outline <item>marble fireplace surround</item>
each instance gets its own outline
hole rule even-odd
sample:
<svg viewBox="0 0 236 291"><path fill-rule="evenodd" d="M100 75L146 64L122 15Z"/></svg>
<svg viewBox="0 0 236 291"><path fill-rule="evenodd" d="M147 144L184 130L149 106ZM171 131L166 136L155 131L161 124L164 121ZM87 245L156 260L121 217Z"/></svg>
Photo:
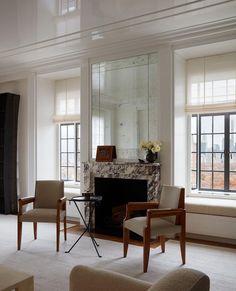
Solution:
<svg viewBox="0 0 236 291"><path fill-rule="evenodd" d="M84 174L84 192L90 192L95 193L95 177L108 178L134 179L142 179L147 181L147 200L149 201L153 199L159 199L158 191L160 184L160 163L148 163L126 162L95 162L83 162Z"/></svg>

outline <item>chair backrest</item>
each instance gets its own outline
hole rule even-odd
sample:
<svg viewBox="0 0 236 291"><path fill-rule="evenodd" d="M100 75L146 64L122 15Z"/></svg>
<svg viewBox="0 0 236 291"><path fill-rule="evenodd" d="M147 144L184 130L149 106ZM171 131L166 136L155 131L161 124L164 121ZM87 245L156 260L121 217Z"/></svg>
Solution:
<svg viewBox="0 0 236 291"><path fill-rule="evenodd" d="M164 208L172 208L170 209L177 208L185 208L184 203L184 188L179 187L175 186L163 185L162 187L160 201L159 205L159 209ZM176 221L176 217L175 216L172 216L168 217L162 218L173 223L177 222Z"/></svg>
<svg viewBox="0 0 236 291"><path fill-rule="evenodd" d="M35 194L35 202L34 207L37 208L44 208L53 209L57 208L57 200L64 196L64 181L50 180L39 180L41 181L36 181Z"/></svg>

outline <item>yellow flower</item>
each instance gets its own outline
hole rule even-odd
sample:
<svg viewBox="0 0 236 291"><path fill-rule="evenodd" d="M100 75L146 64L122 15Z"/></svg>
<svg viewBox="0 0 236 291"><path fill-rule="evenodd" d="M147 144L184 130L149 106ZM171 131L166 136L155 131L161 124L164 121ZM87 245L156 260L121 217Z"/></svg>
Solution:
<svg viewBox="0 0 236 291"><path fill-rule="evenodd" d="M160 152L161 148L161 143L158 141L142 141L140 144L140 148L143 150L150 150L154 153Z"/></svg>

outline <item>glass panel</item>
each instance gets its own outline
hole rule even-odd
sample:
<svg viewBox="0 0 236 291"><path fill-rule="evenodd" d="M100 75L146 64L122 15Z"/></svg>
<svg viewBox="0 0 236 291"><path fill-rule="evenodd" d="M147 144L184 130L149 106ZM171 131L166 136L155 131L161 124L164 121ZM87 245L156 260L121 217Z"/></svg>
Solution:
<svg viewBox="0 0 236 291"><path fill-rule="evenodd" d="M220 116L214 116L213 119L213 132L216 133L224 133L224 116L222 115L218 115Z"/></svg>
<svg viewBox="0 0 236 291"><path fill-rule="evenodd" d="M67 140L61 140L61 152L67 152Z"/></svg>
<svg viewBox="0 0 236 291"><path fill-rule="evenodd" d="M75 138L75 134L74 125L72 124L73 125L68 125L68 138Z"/></svg>
<svg viewBox="0 0 236 291"><path fill-rule="evenodd" d="M196 134L197 132L197 117L195 116L194 115L191 119L191 132L192 134Z"/></svg>
<svg viewBox="0 0 236 291"><path fill-rule="evenodd" d="M68 142L68 152L75 152L75 143L74 139L69 139Z"/></svg>
<svg viewBox="0 0 236 291"><path fill-rule="evenodd" d="M236 171L236 154L232 153L231 155L230 153L229 159L230 157L229 161L230 165L230 171Z"/></svg>
<svg viewBox="0 0 236 291"><path fill-rule="evenodd" d="M74 166L75 162L75 158L74 160L75 156L74 154L68 154L68 166Z"/></svg>
<svg viewBox="0 0 236 291"><path fill-rule="evenodd" d="M196 135L192 135L192 152L197 152L197 136Z"/></svg>
<svg viewBox="0 0 236 291"><path fill-rule="evenodd" d="M214 135L213 136L213 151L216 152L223 152L224 150L224 134L216 134Z"/></svg>
<svg viewBox="0 0 236 291"><path fill-rule="evenodd" d="M235 173L230 173L230 182L229 189L232 190L236 190L236 173L234 172Z"/></svg>
<svg viewBox="0 0 236 291"><path fill-rule="evenodd" d="M61 156L61 166L67 166L67 153L62 153Z"/></svg>
<svg viewBox="0 0 236 291"><path fill-rule="evenodd" d="M208 153L205 153L201 154L201 170L212 170L212 154Z"/></svg>
<svg viewBox="0 0 236 291"><path fill-rule="evenodd" d="M196 188L196 173L197 172L193 171L191 173L191 188Z"/></svg>
<svg viewBox="0 0 236 291"><path fill-rule="evenodd" d="M67 167L61 167L61 179L63 180L67 180Z"/></svg>
<svg viewBox="0 0 236 291"><path fill-rule="evenodd" d="M74 181L75 180L75 176L74 172L75 172L73 167L68 167L68 180L70 181Z"/></svg>
<svg viewBox="0 0 236 291"><path fill-rule="evenodd" d="M236 134L230 134L230 151L232 152L236 152Z"/></svg>
<svg viewBox="0 0 236 291"><path fill-rule="evenodd" d="M201 133L212 133L212 116L202 116L201 119Z"/></svg>
<svg viewBox="0 0 236 291"><path fill-rule="evenodd" d="M80 124L78 124L76 125L77 133L77 138L80 138Z"/></svg>
<svg viewBox="0 0 236 291"><path fill-rule="evenodd" d="M214 172L213 177L213 188L219 190L223 190L224 188L224 173L220 172Z"/></svg>
<svg viewBox="0 0 236 291"><path fill-rule="evenodd" d="M67 126L62 125L60 126L61 132L61 138L67 138Z"/></svg>
<svg viewBox="0 0 236 291"><path fill-rule="evenodd" d="M196 170L196 155L197 154L193 153L191 155L191 168L192 170Z"/></svg>
<svg viewBox="0 0 236 291"><path fill-rule="evenodd" d="M80 181L80 168L77 168L77 181Z"/></svg>
<svg viewBox="0 0 236 291"><path fill-rule="evenodd" d="M200 184L202 189L212 189L212 172L201 172L201 184Z"/></svg>
<svg viewBox="0 0 236 291"><path fill-rule="evenodd" d="M236 115L235 114L231 114L230 117L230 131L231 133L236 132Z"/></svg>
<svg viewBox="0 0 236 291"><path fill-rule="evenodd" d="M212 135L202 135L201 138L201 152L212 152Z"/></svg>
<svg viewBox="0 0 236 291"><path fill-rule="evenodd" d="M216 171L224 171L224 155L223 153L219 153L219 154L214 153L213 156L213 170Z"/></svg>
<svg viewBox="0 0 236 291"><path fill-rule="evenodd" d="M77 163L78 167L80 163L80 155L81 154L77 153Z"/></svg>

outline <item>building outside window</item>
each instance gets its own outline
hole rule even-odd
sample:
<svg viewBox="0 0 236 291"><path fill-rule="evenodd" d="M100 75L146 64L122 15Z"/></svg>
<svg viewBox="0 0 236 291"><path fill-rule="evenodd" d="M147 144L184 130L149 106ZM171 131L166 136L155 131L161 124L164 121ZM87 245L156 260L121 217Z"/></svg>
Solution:
<svg viewBox="0 0 236 291"><path fill-rule="evenodd" d="M226 195L236 195L236 53L229 53L227 54L219 55L193 59L187 61L187 99L186 110L191 116L191 189L197 192L209 192L213 193L222 192Z"/></svg>

